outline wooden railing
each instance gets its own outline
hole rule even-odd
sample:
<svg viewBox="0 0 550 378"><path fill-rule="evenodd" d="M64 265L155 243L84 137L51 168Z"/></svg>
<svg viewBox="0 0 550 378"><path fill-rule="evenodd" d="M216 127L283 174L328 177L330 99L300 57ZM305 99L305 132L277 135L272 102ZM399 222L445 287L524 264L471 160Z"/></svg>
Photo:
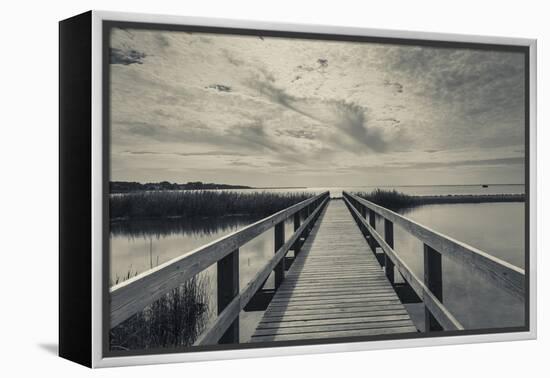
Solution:
<svg viewBox="0 0 550 378"><path fill-rule="evenodd" d="M238 342L238 314L267 280L273 270L275 274L275 288L279 286L284 277L285 263L285 256L291 248L297 253L303 240L309 233L322 208L329 199L329 192L325 192L282 210L272 215L188 253L164 263L117 285L110 288L110 328L114 327L151 304L213 264L217 262L217 280L218 316L213 325L197 340L196 344L205 344L231 342ZM239 292L239 247L271 228L274 228L275 240L275 254L265 266L247 285L243 290ZM285 242L285 221L291 217L294 221L294 234ZM301 225L301 214L306 218Z"/></svg>
<svg viewBox="0 0 550 378"><path fill-rule="evenodd" d="M377 245L381 248L384 254L384 263L386 275L392 284L394 283L394 269L395 267L425 305L426 331L440 330L462 330L462 326L443 304L442 287L442 270L441 259L442 255L469 267L484 277L515 296L521 298L525 297L525 274L524 270L459 241L437 232L390 210L347 192L343 192L343 197L358 225L369 238L369 242L374 252ZM424 280L419 279L411 270L394 249L393 224L397 224L424 244ZM384 238L376 231L375 214L379 215L384 221Z"/></svg>

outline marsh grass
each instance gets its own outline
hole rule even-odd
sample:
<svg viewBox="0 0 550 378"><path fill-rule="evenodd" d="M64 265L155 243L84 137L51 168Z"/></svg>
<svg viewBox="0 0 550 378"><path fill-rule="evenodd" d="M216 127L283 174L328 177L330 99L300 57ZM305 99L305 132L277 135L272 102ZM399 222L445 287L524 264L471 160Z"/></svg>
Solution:
<svg viewBox="0 0 550 378"><path fill-rule="evenodd" d="M209 308L207 294L209 290L209 281L207 277L195 277L184 284L165 295L142 311L110 330L110 350L115 351L122 351L187 346L192 345L204 329L209 317Z"/></svg>
<svg viewBox="0 0 550 378"><path fill-rule="evenodd" d="M236 215L254 215L267 216L313 196L311 193L284 193L258 192L246 193L230 191L204 191L152 191L110 195L110 219L142 219L174 217L181 217L185 218Z"/></svg>
<svg viewBox="0 0 550 378"><path fill-rule="evenodd" d="M259 215L237 215L233 216L213 217L174 218L125 219L111 221L110 228L111 235L116 237L123 236L133 239L135 238L148 239L152 237L157 239L173 235L181 235L199 237L214 235L221 233L225 233L229 230L235 229L235 227L243 227L256 221L263 217Z"/></svg>
<svg viewBox="0 0 550 378"><path fill-rule="evenodd" d="M395 211L411 208L418 206L432 204L474 203L501 202L522 202L526 199L524 194L492 194L470 195L449 195L427 196L416 196L410 195L394 190L385 190L377 189L371 192L356 192L354 194L359 196L379 205Z"/></svg>

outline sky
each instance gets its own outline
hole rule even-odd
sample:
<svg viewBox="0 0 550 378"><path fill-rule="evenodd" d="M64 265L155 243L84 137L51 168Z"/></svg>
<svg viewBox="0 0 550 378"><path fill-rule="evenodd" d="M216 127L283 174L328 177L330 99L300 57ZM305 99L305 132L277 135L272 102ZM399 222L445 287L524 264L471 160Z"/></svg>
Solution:
<svg viewBox="0 0 550 378"><path fill-rule="evenodd" d="M111 181L166 182L198 181L266 187L291 186L323 187L327 186L500 184L524 182L524 59L521 53L465 49L454 49L384 44L197 33L116 28L112 30L110 59L111 83Z"/></svg>

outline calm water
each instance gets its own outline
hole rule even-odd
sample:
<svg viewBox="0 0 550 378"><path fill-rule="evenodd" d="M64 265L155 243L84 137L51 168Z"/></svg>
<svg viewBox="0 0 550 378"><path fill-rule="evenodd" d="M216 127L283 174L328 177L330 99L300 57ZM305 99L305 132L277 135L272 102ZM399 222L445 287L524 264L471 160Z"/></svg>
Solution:
<svg viewBox="0 0 550 378"><path fill-rule="evenodd" d="M471 245L501 259L522 268L525 264L524 203L486 203L484 204L460 204L430 205L419 207L407 212L405 215L424 225ZM467 329L501 327L522 326L524 322L524 302L507 293L466 267L443 256L442 262L443 274L443 302L451 312ZM394 230L395 234L395 249L418 277L423 277L423 244L396 225ZM377 227L382 231L384 227L382 220L378 218ZM413 305L410 311L419 311Z"/></svg>
<svg viewBox="0 0 550 378"><path fill-rule="evenodd" d="M125 278L129 274L140 273L219 238L257 220L249 217L225 217L223 218L195 220L191 222L176 219L149 221L120 222L112 224L110 241L111 245L110 278L112 283ZM407 216L425 225L478 248L520 267L524 267L524 203L494 203L490 204L470 204L430 205L417 208L407 212ZM444 303L466 328L480 328L521 325L523 321L523 303L450 260L443 259ZM242 289L269 260L274 252L273 231L268 231L240 248L240 284ZM480 186L390 187L406 193L424 195L449 194L475 194L524 193L524 185L499 185L486 188ZM395 248L419 277L423 277L422 244L395 225ZM248 341L263 313L259 312L242 312L240 320L241 343ZM215 264L200 274L200 278L209 281L210 313L210 322L216 318L216 268ZM307 188L298 190L318 193L329 189L332 196L340 196L342 190L353 191L372 191L375 187L355 187L351 188ZM292 220L288 220L285 226L286 240L290 237L293 229ZM414 316L421 314L421 306L413 305L407 307ZM265 288L273 288L273 280L271 276ZM377 229L383 230L383 222L377 219ZM291 191L289 188L269 191Z"/></svg>

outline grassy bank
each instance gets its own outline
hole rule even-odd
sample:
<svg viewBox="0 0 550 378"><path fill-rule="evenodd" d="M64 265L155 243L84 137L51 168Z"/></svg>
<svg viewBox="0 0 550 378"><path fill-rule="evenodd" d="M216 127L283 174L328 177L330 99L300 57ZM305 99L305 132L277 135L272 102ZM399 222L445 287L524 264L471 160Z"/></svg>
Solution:
<svg viewBox="0 0 550 378"><path fill-rule="evenodd" d="M170 292L141 312L137 314L110 330L110 349L114 351L123 351L175 347L192 345L204 329L209 315L209 309L207 295L209 284L208 280L195 277L179 287Z"/></svg>
<svg viewBox="0 0 550 378"><path fill-rule="evenodd" d="M477 203L500 202L521 202L525 201L525 194L487 194L473 195L449 195L427 196L418 196L410 195L392 190L385 190L377 189L369 193L363 192L356 192L355 194L379 205L396 211L402 209L431 204Z"/></svg>
<svg viewBox="0 0 550 378"><path fill-rule="evenodd" d="M110 219L138 219L172 217L182 217L186 218L234 215L251 215L266 216L276 212L311 197L312 193L279 193L259 192L245 193L225 191L152 191L114 195L110 196Z"/></svg>

